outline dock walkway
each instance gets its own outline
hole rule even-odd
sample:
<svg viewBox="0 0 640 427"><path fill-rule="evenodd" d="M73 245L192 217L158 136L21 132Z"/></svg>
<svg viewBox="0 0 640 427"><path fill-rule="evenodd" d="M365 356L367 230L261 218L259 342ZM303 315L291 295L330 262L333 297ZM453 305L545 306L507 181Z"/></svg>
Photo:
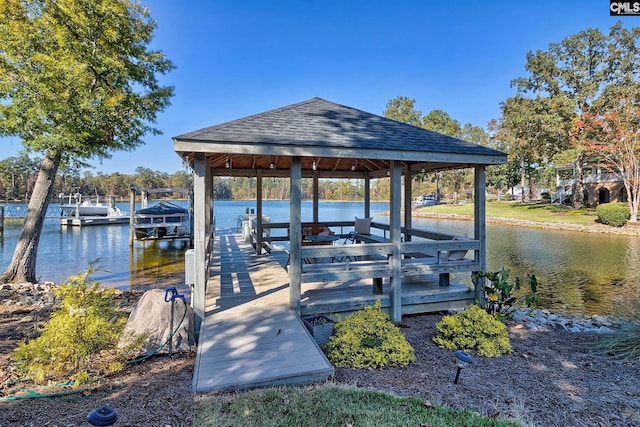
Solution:
<svg viewBox="0 0 640 427"><path fill-rule="evenodd" d="M303 384L323 381L334 374L334 369L307 330L298 315L289 308L289 276L275 257L270 255L257 256L250 244L243 241L241 234L232 234L223 230L216 235L211 263L211 272L207 287L207 310L201 329L192 388L197 392L233 390L279 385Z"/></svg>

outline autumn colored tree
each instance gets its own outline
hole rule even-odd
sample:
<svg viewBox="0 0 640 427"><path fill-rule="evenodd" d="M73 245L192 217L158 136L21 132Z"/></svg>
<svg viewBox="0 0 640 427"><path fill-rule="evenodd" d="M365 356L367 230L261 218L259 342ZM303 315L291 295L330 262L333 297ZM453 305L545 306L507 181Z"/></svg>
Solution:
<svg viewBox="0 0 640 427"><path fill-rule="evenodd" d="M567 37L558 43L551 43L547 50L527 53L525 66L528 76L512 80L512 86L517 87L519 97L527 97L545 102L548 113L543 114L548 121L547 130L563 137L550 139L533 129L533 135L525 129L518 130L524 136L523 144L533 143L539 149L541 142L548 147L554 144L556 153L563 151L571 154L576 174L575 187L572 192L572 205L577 208L583 206L583 165L588 153L583 140L571 135L573 118L580 120L583 114L608 87L637 81L640 73L640 49L637 44L640 39L640 28L625 29L619 21L610 30L608 34L604 34L598 29L587 29ZM553 123L553 117L564 118L559 122ZM532 115L542 116L539 111L532 111ZM565 120L569 111L573 115L571 119ZM527 122L525 110L522 121ZM536 122L533 116L530 121Z"/></svg>
<svg viewBox="0 0 640 427"><path fill-rule="evenodd" d="M59 166L75 159L106 158L115 150L132 150L143 143L143 138L146 133L158 134L159 130L153 126L158 112L167 107L174 88L160 85L157 76L171 70L173 66L162 52L148 49L156 24L147 8L131 0L2 0L0 7L0 136L16 136L33 151L44 154L24 223L11 263L0 279L6 282L36 282L36 255L45 214L53 193L55 177Z"/></svg>
<svg viewBox="0 0 640 427"><path fill-rule="evenodd" d="M609 166L612 172L617 174L623 181L630 210L630 221L637 222L640 203L640 84L627 88L619 86L613 87L606 91L598 102L592 107L585 111L582 117L575 121L574 137L583 140L586 150L594 154Z"/></svg>

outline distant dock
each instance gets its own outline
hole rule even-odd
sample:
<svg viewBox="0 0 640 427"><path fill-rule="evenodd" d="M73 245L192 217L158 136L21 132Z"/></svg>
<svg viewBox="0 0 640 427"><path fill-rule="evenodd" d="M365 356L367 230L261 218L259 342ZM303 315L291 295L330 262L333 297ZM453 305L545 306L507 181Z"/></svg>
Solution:
<svg viewBox="0 0 640 427"><path fill-rule="evenodd" d="M101 216L89 216L79 217L61 217L60 222L62 226L82 226L103 225L130 224L130 216L119 216L115 217Z"/></svg>

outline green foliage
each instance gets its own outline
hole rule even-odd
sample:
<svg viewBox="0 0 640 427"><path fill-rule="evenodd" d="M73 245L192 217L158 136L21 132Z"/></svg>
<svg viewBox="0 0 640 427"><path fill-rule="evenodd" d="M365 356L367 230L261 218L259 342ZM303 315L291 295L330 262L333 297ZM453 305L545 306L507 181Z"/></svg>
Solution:
<svg viewBox="0 0 640 427"><path fill-rule="evenodd" d="M96 0L88 2L66 2L63 6L52 0L31 1L5 0L0 7L0 15L7 24L0 26L0 41L3 59L0 63L0 107L0 135L15 135L36 151L53 150L64 154L65 158L108 157L111 150L130 150L143 143L144 133L160 133L153 125L158 112L166 108L173 93L173 88L161 85L157 75L169 72L174 67L163 52L149 49L156 25L147 8L140 4L124 0Z"/></svg>
<svg viewBox="0 0 640 427"><path fill-rule="evenodd" d="M635 284L627 283L617 299L615 306L615 317L623 321L623 326L615 329L612 333L604 334L599 334L599 341L596 345L596 351L605 354L610 357L631 362L636 362L640 361L640 296L637 291Z"/></svg>
<svg viewBox="0 0 640 427"><path fill-rule="evenodd" d="M542 192L540 196L542 201L545 203L550 203L551 201L551 196L549 192Z"/></svg>
<svg viewBox="0 0 640 427"><path fill-rule="evenodd" d="M511 352L511 346L506 326L478 306L472 305L467 309L452 316L445 316L436 326L439 332L432 340L442 348L453 349L462 349L466 351L476 350L479 356L494 357Z"/></svg>
<svg viewBox="0 0 640 427"><path fill-rule="evenodd" d="M329 359L334 366L359 368L370 367L376 368L386 366L405 366L415 360L413 349L399 329L392 323L387 314L381 311L379 299L375 305L367 307L342 319L338 319L334 327L334 334L326 345L326 352Z"/></svg>
<svg viewBox="0 0 640 427"><path fill-rule="evenodd" d="M596 214L600 222L615 227L622 227L627 222L630 217L630 213L629 206L625 203L605 203L599 205L596 209Z"/></svg>
<svg viewBox="0 0 640 427"><path fill-rule="evenodd" d="M123 369L116 352L119 337L126 323L126 315L114 307L112 297L115 289L99 289L99 282L87 282L88 275L94 271L92 264L87 272L69 278L55 289L56 297L61 299L61 306L53 315L38 338L27 343L23 342L12 354L17 367L22 374L38 382L45 380L49 376L66 376L78 383L87 381L97 375L108 374Z"/></svg>
<svg viewBox="0 0 640 427"><path fill-rule="evenodd" d="M400 426L417 426L496 427L517 426L511 422L483 416L469 410L459 410L437 405L425 404L424 399L415 397L399 397L392 394L369 389L338 387L331 385L320 385L311 387L282 387L250 390L242 393L218 393L200 401L195 405L196 415L193 425L202 426L250 427L281 426L305 426L324 427L347 426L367 427Z"/></svg>
<svg viewBox="0 0 640 427"><path fill-rule="evenodd" d="M625 327L610 334L602 334L596 348L599 351L606 354L615 359L619 359L631 362L636 362L640 361L640 317L633 321L626 323Z"/></svg>
<svg viewBox="0 0 640 427"><path fill-rule="evenodd" d="M518 299L514 294L522 288L522 282L520 278L516 277L514 282L509 282L510 275L511 271L503 268L498 272L473 272L472 275L474 282L478 279L484 279L482 289L484 293L483 307L487 313L499 320L503 320L512 314L514 303L523 304L530 308L536 308L539 304L539 298L537 294L537 278L533 275L526 276L530 291Z"/></svg>

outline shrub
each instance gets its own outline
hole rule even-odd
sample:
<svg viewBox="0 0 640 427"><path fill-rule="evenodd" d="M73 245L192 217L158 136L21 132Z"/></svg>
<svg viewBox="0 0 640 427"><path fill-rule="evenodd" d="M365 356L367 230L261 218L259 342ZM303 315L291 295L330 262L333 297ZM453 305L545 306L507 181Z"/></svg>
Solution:
<svg viewBox="0 0 640 427"><path fill-rule="evenodd" d="M625 203L605 203L599 205L596 209L596 213L599 221L605 224L615 227L622 227L627 222L630 217L630 213L629 206Z"/></svg>
<svg viewBox="0 0 640 427"><path fill-rule="evenodd" d="M445 316L436 326L439 332L432 340L440 347L450 349L462 349L466 351L476 350L479 356L494 357L511 352L510 342L506 326L478 306L472 305L467 309L452 316Z"/></svg>
<svg viewBox="0 0 640 427"><path fill-rule="evenodd" d="M94 271L93 264L87 272L69 278L55 289L56 297L61 299L61 307L55 311L38 338L27 343L22 342L12 355L21 374L37 382L42 382L49 374L56 377L65 376L79 384L87 381L95 376L121 370L123 361L114 356L108 358L109 350L117 348L118 339L126 323L126 315L113 306L112 296L116 289L99 289L99 282L87 282L87 277Z"/></svg>
<svg viewBox="0 0 640 427"><path fill-rule="evenodd" d="M614 316L620 320L622 324L621 328L616 328L612 333L602 334L599 335L599 340L595 347L598 352L605 354L611 358L624 360L630 362L636 362L640 361L640 296L635 288L635 284L625 284L623 290L615 300Z"/></svg>
<svg viewBox="0 0 640 427"><path fill-rule="evenodd" d="M384 366L405 366L415 360L413 349L399 329L392 323L387 314L381 311L379 299L375 305L367 307L342 319L339 318L334 327L335 332L325 347L328 358L333 365L340 367L349 367L358 368L371 367L376 368Z"/></svg>
<svg viewBox="0 0 640 427"><path fill-rule="evenodd" d="M549 192L542 192L540 196L542 201L545 203L551 203L551 196Z"/></svg>
<svg viewBox="0 0 640 427"><path fill-rule="evenodd" d="M523 304L531 309L536 308L539 304L539 298L537 294L537 289L538 283L535 275L527 275L527 281L530 291L519 299L514 295L515 291L519 291L522 286L522 282L520 278L516 277L514 282L509 282L510 274L510 270L502 268L500 272L473 272L472 277L475 283L476 278L487 278L489 282L483 280L483 286L484 300L482 304L482 308L497 319L501 321L511 316L513 304Z"/></svg>

